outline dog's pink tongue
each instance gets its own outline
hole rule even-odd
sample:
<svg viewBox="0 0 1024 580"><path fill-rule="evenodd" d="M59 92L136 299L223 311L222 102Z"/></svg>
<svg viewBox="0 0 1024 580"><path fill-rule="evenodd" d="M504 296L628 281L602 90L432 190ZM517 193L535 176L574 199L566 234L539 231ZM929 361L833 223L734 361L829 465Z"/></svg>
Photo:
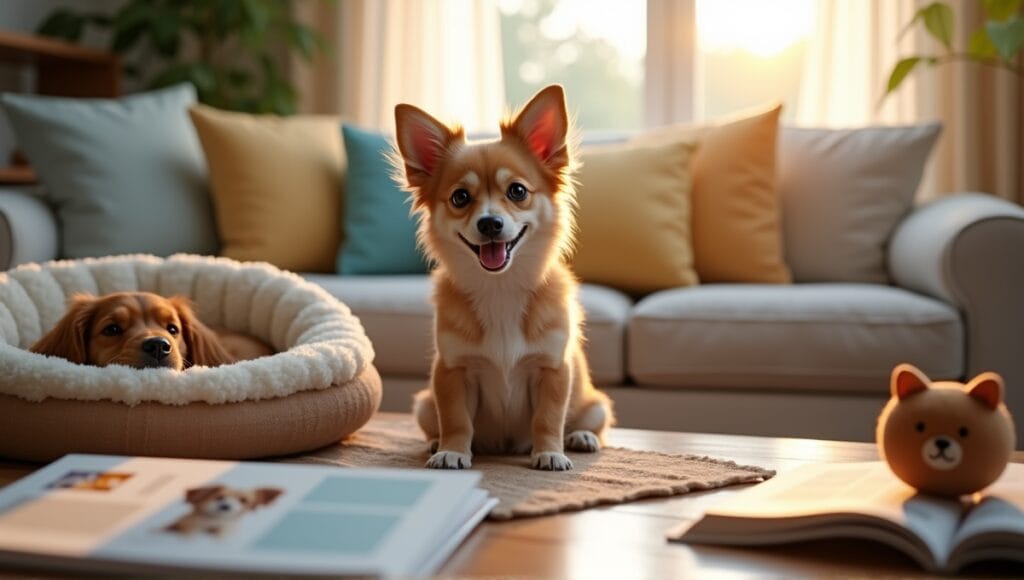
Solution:
<svg viewBox="0 0 1024 580"><path fill-rule="evenodd" d="M480 246L479 258L481 262L486 268L494 270L499 268L505 263L506 257L506 244L499 242L492 242Z"/></svg>

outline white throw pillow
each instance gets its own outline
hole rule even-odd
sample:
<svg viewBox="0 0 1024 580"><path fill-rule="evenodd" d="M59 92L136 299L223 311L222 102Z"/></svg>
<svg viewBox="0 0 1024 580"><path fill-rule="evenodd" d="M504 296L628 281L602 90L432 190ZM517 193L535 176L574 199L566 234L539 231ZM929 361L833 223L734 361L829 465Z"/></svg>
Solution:
<svg viewBox="0 0 1024 580"><path fill-rule="evenodd" d="M889 278L885 264L885 249L897 225L912 209L915 195L928 157L941 131L940 122L917 126L850 129L821 129L784 127L781 132L778 153L778 187L781 199L785 258L796 282L854 282L887 283Z"/></svg>

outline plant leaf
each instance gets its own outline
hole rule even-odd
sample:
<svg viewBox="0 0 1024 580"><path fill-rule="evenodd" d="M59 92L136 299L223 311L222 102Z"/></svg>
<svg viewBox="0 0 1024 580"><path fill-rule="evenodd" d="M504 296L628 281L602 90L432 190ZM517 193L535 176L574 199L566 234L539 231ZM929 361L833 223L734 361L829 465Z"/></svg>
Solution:
<svg viewBox="0 0 1024 580"><path fill-rule="evenodd" d="M308 61L312 61L315 57L322 47L322 40L316 32L309 27L302 24L293 22L289 25L288 36L291 44L298 49L304 58Z"/></svg>
<svg viewBox="0 0 1024 580"><path fill-rule="evenodd" d="M967 53L970 58L978 60L984 60L993 58L997 55L997 51L990 38L985 28L980 28L972 34L968 44Z"/></svg>
<svg viewBox="0 0 1024 580"><path fill-rule="evenodd" d="M66 9L58 9L48 16L37 29L37 33L46 36L58 38L74 42L80 39L83 31L83 27L85 19L83 16Z"/></svg>
<svg viewBox="0 0 1024 580"><path fill-rule="evenodd" d="M152 40L158 54L164 58L171 59L177 55L179 48L179 43L182 21L179 14L171 8L166 8L151 21L152 27Z"/></svg>
<svg viewBox="0 0 1024 580"><path fill-rule="evenodd" d="M148 2L129 2L114 16L112 25L113 33L111 41L111 49L115 52L122 53L130 51L144 34L151 20L151 8Z"/></svg>
<svg viewBox="0 0 1024 580"><path fill-rule="evenodd" d="M886 96L896 90L905 79L924 58L919 56L903 58L894 66L887 84Z"/></svg>
<svg viewBox="0 0 1024 580"><path fill-rule="evenodd" d="M942 2L933 2L920 10L920 14L926 28L931 35L945 46L947 50L952 50L953 22L953 11L948 5Z"/></svg>
<svg viewBox="0 0 1024 580"><path fill-rule="evenodd" d="M1005 61L1011 60L1024 44L1024 20L1020 17L1015 17L1004 22L998 22L990 21L986 23L986 28L988 35L1001 58Z"/></svg>
<svg viewBox="0 0 1024 580"><path fill-rule="evenodd" d="M985 0L984 4L986 13L990 20L1003 21L1018 13L1021 5L1021 0Z"/></svg>

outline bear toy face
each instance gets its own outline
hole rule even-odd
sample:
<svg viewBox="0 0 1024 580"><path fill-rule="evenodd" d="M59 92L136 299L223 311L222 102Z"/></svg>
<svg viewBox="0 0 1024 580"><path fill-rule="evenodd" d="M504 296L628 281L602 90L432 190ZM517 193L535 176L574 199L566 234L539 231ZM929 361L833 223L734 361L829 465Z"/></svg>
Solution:
<svg viewBox="0 0 1024 580"><path fill-rule="evenodd" d="M891 382L892 397L880 415L876 435L879 451L897 477L922 492L942 496L958 496L979 491L997 479L1005 468L1016 444L1013 420L1002 401L1003 381L996 373L981 373L966 385L955 382L932 382L919 370L909 364L901 364L893 370Z"/></svg>

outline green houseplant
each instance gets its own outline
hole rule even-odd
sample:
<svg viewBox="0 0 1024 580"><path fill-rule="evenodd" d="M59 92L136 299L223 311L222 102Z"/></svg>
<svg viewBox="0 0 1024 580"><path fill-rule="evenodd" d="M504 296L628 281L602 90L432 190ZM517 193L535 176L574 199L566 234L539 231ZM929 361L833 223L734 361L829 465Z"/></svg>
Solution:
<svg viewBox="0 0 1024 580"><path fill-rule="evenodd" d="M955 48L953 44L954 12L946 2L936 1L921 8L904 28L901 37L916 25L923 25L930 36L937 40L944 49L940 54L914 55L902 58L894 66L889 77L884 97L895 91L908 76L919 66L935 66L954 61L966 61L1004 69L1024 77L1024 68L1019 57L1024 50L1024 16L1021 12L1022 0L984 0L986 21L973 32L966 47Z"/></svg>
<svg viewBox="0 0 1024 580"><path fill-rule="evenodd" d="M316 32L292 18L292 0L128 0L113 14L82 12L69 8L60 8L51 13L37 29L40 34L78 42L89 27L110 31L110 50L122 55L125 76L148 88L157 88L186 81L195 85L200 102L221 108L258 113L292 114L296 111L297 91L284 72L284 62L294 51L310 62L324 51L324 42Z"/></svg>

